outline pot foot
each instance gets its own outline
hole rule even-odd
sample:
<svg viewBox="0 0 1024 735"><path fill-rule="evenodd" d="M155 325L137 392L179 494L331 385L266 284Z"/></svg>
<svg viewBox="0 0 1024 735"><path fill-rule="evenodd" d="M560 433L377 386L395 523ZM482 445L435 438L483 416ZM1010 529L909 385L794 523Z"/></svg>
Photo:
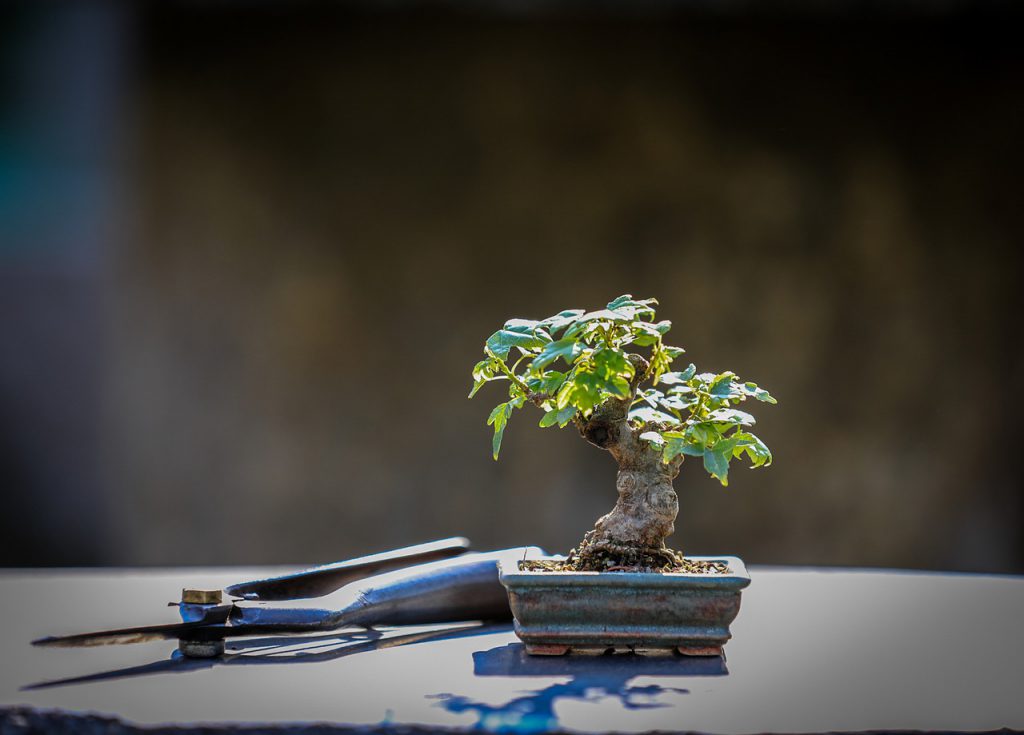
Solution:
<svg viewBox="0 0 1024 735"><path fill-rule="evenodd" d="M566 655L569 651L569 645L553 645L531 644L525 644L527 654L541 656L559 656Z"/></svg>
<svg viewBox="0 0 1024 735"><path fill-rule="evenodd" d="M723 650L721 646L706 646L702 647L696 646L680 646L675 649L680 654L686 656L723 656Z"/></svg>

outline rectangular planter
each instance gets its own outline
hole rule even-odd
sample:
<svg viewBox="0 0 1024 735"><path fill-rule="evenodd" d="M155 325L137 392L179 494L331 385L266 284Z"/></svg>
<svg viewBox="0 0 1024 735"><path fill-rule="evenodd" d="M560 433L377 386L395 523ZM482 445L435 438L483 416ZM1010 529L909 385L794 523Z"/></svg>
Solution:
<svg viewBox="0 0 1024 735"><path fill-rule="evenodd" d="M607 651L675 651L687 655L718 656L731 636L729 627L739 612L741 590L750 584L750 578L742 561L737 556L691 557L692 559L724 562L728 568L727 574L709 575L664 573L520 571L518 560L510 570L508 562L499 562L499 578L507 590L515 622L515 631L530 653L536 655L561 655L571 651L581 653L603 653Z"/></svg>

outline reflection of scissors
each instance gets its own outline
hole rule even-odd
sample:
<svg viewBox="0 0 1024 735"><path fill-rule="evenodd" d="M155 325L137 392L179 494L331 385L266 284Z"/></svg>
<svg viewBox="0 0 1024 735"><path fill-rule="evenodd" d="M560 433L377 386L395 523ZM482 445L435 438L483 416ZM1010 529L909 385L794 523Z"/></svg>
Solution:
<svg viewBox="0 0 1024 735"><path fill-rule="evenodd" d="M207 658L223 654L225 638L270 633L299 633L336 630L341 627L440 623L473 620L502 620L511 618L507 596L497 577L497 562L505 558L511 563L538 549L524 547L484 553L467 553L468 541L459 537L314 568L290 575L232 585L225 591L247 599L223 603L222 591L184 590L179 606L182 622L163 625L154 625L45 638L34 641L34 645L72 647L141 642L162 639L178 639L181 652L190 657ZM269 606L261 600L303 599L331 594L326 599L284 607Z"/></svg>

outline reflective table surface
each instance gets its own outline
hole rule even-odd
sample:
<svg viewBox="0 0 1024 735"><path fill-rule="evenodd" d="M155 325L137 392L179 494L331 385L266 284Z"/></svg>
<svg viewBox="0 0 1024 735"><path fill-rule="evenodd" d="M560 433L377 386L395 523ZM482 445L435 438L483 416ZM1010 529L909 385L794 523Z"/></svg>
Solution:
<svg viewBox="0 0 1024 735"><path fill-rule="evenodd" d="M526 655L509 625L464 624L369 631L356 629L301 637L266 637L228 640L227 655L214 661L183 659L172 641L78 649L33 649L28 641L41 636L176 620L176 608L167 608L183 587L214 588L283 569L78 570L7 570L0 575L0 733L28 732L34 727L59 727L68 732L106 732L188 726L212 732L242 723L263 730L355 731L618 732L783 733L901 731L970 732L1006 729L1024 732L1024 578L869 570L750 567L752 584L746 591L724 659L626 656L533 658Z"/></svg>

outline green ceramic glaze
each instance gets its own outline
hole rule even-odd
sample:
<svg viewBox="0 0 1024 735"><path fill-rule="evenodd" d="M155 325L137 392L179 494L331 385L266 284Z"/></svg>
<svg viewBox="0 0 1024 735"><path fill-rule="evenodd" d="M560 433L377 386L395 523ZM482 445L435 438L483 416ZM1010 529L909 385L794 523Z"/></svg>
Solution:
<svg viewBox="0 0 1024 735"><path fill-rule="evenodd" d="M606 651L675 651L690 655L719 655L731 635L729 627L739 612L741 592L751 581L742 560L729 556L691 558L726 563L727 574L707 574L520 571L518 563L499 563L499 577L508 592L515 623L515 631L530 653L541 655L559 655L571 651L581 653L602 653Z"/></svg>

